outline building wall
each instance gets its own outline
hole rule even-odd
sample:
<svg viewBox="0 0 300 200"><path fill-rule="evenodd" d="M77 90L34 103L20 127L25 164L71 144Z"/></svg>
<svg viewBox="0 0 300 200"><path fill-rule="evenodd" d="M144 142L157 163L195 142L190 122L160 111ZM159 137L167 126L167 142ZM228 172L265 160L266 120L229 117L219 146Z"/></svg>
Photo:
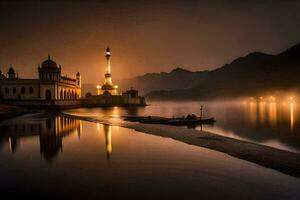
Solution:
<svg viewBox="0 0 300 200"><path fill-rule="evenodd" d="M49 91L50 91L51 97L51 99L56 99L56 95L55 93L56 89L55 91L56 85L53 83L43 83L41 84L40 85L40 98L41 100L45 100L47 99L46 96L46 92Z"/></svg>
<svg viewBox="0 0 300 200"><path fill-rule="evenodd" d="M112 95L114 96L108 95L102 95L92 96L88 98L82 99L82 105L85 106L95 106L93 105L106 106L118 105L120 106L125 105L123 106L132 105L145 105L145 103L144 98L139 96L137 97L131 97L130 95L126 95L122 94L124 95Z"/></svg>
<svg viewBox="0 0 300 200"><path fill-rule="evenodd" d="M13 80L5 79L0 81L0 96L4 99L8 99L31 100L46 100L46 92L51 93L51 100L72 100L81 98L81 87L71 84L63 83L52 81L47 82L36 79L17 79ZM61 91L63 95L61 97Z"/></svg>
<svg viewBox="0 0 300 200"><path fill-rule="evenodd" d="M27 99L25 100L32 99L39 99L40 97L40 87L38 81L34 80L27 79L21 80L23 79L17 79L15 80L0 80L0 96L4 99Z"/></svg>
<svg viewBox="0 0 300 200"><path fill-rule="evenodd" d="M81 88L77 86L64 84L65 83L58 83L57 90L57 99L62 100L68 100L72 99L72 100L81 98Z"/></svg>

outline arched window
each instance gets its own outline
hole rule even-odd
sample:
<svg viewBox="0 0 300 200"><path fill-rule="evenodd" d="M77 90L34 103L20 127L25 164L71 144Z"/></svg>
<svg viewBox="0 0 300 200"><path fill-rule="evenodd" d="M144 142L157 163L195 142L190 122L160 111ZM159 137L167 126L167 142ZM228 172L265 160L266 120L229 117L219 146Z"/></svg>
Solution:
<svg viewBox="0 0 300 200"><path fill-rule="evenodd" d="M16 94L16 88L13 88L13 94Z"/></svg>
<svg viewBox="0 0 300 200"><path fill-rule="evenodd" d="M22 87L21 89L21 93L24 94L25 94L25 87Z"/></svg>
<svg viewBox="0 0 300 200"><path fill-rule="evenodd" d="M5 93L8 94L9 92L9 88L6 87L5 89Z"/></svg>
<svg viewBox="0 0 300 200"><path fill-rule="evenodd" d="M64 93L64 99L67 99L67 95L65 90Z"/></svg>
<svg viewBox="0 0 300 200"><path fill-rule="evenodd" d="M60 90L60 99L63 99L63 92L64 91Z"/></svg>
<svg viewBox="0 0 300 200"><path fill-rule="evenodd" d="M32 94L33 92L33 88L31 86L29 89L29 93Z"/></svg>
<svg viewBox="0 0 300 200"><path fill-rule="evenodd" d="M51 100L51 91L50 90L46 90L45 95L46 100Z"/></svg>

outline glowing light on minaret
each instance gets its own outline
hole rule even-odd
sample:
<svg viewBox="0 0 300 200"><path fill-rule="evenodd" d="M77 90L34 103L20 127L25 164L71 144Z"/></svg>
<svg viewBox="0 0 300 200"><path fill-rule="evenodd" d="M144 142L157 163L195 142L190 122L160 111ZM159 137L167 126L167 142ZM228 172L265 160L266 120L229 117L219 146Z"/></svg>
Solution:
<svg viewBox="0 0 300 200"><path fill-rule="evenodd" d="M107 65L105 77L105 83L103 84L112 85L111 69L111 62L110 64L111 57L111 53L109 47L108 49L107 47L105 56L107 61Z"/></svg>
<svg viewBox="0 0 300 200"><path fill-rule="evenodd" d="M105 54L105 57L107 62L105 76L104 84L102 85L98 85L96 86L97 92L98 95L107 94L114 95L118 95L118 87L117 85L113 85L112 81L111 68L111 53L109 48L107 47Z"/></svg>

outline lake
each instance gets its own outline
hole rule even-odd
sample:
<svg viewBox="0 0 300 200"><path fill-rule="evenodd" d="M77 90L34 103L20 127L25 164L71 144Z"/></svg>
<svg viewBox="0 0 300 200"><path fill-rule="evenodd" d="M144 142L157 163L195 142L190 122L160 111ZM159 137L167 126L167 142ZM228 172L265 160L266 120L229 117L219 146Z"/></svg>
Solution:
<svg viewBox="0 0 300 200"><path fill-rule="evenodd" d="M105 118L109 118L113 120L119 120L120 116L127 115L151 115L169 117L181 117L181 116L193 113L200 115L200 106L203 105L203 118L215 117L217 121L214 125L206 125L194 127L192 128L211 132L226 136L270 146L289 151L300 152L300 108L296 102L290 103L282 102L284 103L250 102L250 103L235 101L216 101L214 102L150 102L150 106L137 108L120 108L116 107L112 108L98 108L84 109L84 108L67 111L68 113L85 116L92 116L99 119Z"/></svg>
<svg viewBox="0 0 300 200"><path fill-rule="evenodd" d="M167 199L206 198L241 199L298 199L300 193L300 180L273 170L211 150L186 144L175 140L138 132L131 129L72 119L58 115L47 114L43 115L31 114L0 122L0 183L2 195L7 195L11 197L58 198L102 198ZM119 116L140 114L149 115L178 116L192 112L196 113L199 109L199 103L169 103L154 102L151 106L140 108L99 108L70 110L66 112L84 116L92 116L96 118L107 118L113 120L121 120ZM250 132L239 134L233 132L244 129L234 129L234 125L239 124L234 119L246 120L247 116L242 110L244 106L223 104L217 105L203 103L205 116L214 116L219 121L212 127L201 127L204 129L225 131L232 127L230 136L254 140L261 143L253 137L246 137ZM280 137L276 137L271 145L285 144ZM257 128L260 132L251 132L254 134L262 134L262 129ZM226 120L231 123L226 127ZM266 136L271 137L267 131ZM245 114L244 118L240 117Z"/></svg>

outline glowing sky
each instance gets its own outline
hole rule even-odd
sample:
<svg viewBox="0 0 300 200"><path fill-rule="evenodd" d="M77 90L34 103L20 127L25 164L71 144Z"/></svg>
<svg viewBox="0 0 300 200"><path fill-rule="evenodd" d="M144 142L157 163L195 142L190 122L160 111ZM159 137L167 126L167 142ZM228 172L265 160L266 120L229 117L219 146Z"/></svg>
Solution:
<svg viewBox="0 0 300 200"><path fill-rule="evenodd" d="M64 73L71 75L79 71L83 76L83 82L92 83L103 82L103 74L105 70L105 61L104 54L105 48L109 45L112 51L112 68L113 78L124 78L151 72L169 71L176 67L183 67L194 71L197 70L212 69L231 61L236 57L245 55L253 51L263 51L269 53L277 53L300 41L300 1L259 0L239 1L229 0L191 1L145 1L111 1L107 0L99 2L92 1L42 2L0 2L0 69L6 72L10 64L14 65L20 76L26 77L37 77L36 66L47 58L49 52L53 59L62 65Z"/></svg>

